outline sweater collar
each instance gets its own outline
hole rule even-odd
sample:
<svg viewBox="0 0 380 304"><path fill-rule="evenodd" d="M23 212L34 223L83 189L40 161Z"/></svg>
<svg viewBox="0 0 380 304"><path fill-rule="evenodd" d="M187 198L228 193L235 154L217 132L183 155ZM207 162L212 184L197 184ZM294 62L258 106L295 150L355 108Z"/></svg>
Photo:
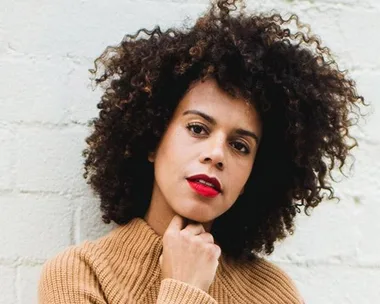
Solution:
<svg viewBox="0 0 380 304"><path fill-rule="evenodd" d="M131 260L131 259L144 265L144 269L150 269L152 277L155 276L157 279L161 273L159 263L159 258L162 253L163 248L162 237L158 234L155 231L143 218L136 217L126 224L118 227L113 231L115 240L119 245L118 248L119 252L113 254L116 255L123 255L126 260ZM219 262L219 266L216 273L215 281L224 281L224 277L223 273L227 270L226 267L231 271L238 266L237 264L231 268L228 264L232 262L222 253Z"/></svg>
<svg viewBox="0 0 380 304"><path fill-rule="evenodd" d="M162 236L158 235L148 223L142 218L136 217L126 224L118 227L114 231L116 237L122 239L123 247L127 250L129 255L135 259L140 260L145 260L149 259L153 263L158 262L159 256L161 255L163 246L162 243Z"/></svg>
<svg viewBox="0 0 380 304"><path fill-rule="evenodd" d="M131 221L124 225L117 227L113 232L115 237L118 241L122 241L121 251L128 256L136 261L137 260L147 265L147 267L156 269L158 267L159 258L162 253L163 248L162 237L158 234L155 231L143 218L135 217ZM226 258L223 253L222 254L219 260L220 264L216 276L218 277L224 266L227 263Z"/></svg>

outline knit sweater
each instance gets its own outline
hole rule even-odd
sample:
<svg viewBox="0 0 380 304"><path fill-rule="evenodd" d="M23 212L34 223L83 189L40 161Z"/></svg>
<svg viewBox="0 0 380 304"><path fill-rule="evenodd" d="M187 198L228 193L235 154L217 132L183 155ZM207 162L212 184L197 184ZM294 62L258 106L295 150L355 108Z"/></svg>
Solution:
<svg viewBox="0 0 380 304"><path fill-rule="evenodd" d="M170 278L162 279L159 261L163 246L161 237L141 218L135 218L127 224L117 227L106 235L94 241L85 241L78 245L71 246L53 258L47 261L43 266L38 288L39 304L166 304L236 304L240 303L267 304L301 304L302 300L290 277L275 265L263 259L259 259L253 262L239 262L227 257L222 253L214 280L207 292L184 282Z"/></svg>

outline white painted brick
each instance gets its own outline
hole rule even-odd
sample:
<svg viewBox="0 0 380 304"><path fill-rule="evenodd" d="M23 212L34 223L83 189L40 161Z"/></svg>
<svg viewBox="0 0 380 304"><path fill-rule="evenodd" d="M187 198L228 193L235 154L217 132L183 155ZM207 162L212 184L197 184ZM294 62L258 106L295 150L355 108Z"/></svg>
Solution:
<svg viewBox="0 0 380 304"><path fill-rule="evenodd" d="M82 175L82 149L86 147L84 140L87 134L86 127L80 126L76 126L60 128L56 127L50 129L39 126L31 126L29 127L20 127L17 134L16 140L16 144L19 149L16 154L17 163L15 165L16 172L15 176L16 182L16 187L20 189L34 191L53 191L58 192L62 191L77 194L81 194L87 186Z"/></svg>
<svg viewBox="0 0 380 304"><path fill-rule="evenodd" d="M16 289L15 283L16 281L16 269L12 267L0 264L0 303L9 304L17 304Z"/></svg>
<svg viewBox="0 0 380 304"><path fill-rule="evenodd" d="M103 236L117 225L102 223L98 199L94 197L82 176L84 139L89 132L83 124L99 113L96 105L100 98L100 92L91 90L88 69L93 68L93 61L109 45L117 45L126 33L133 33L142 26L151 29L158 23L162 29L181 25L185 17L189 17L188 25L208 7L209 0L153 0L117 1L111 6L104 1L74 1L46 2L32 1L3 1L0 13L0 102L0 233L0 303L36 303L37 282L42 261L52 257L72 244ZM359 92L374 106L374 112L362 126L352 133L360 137L360 148L354 152L356 159L353 176L337 185L336 190L342 199L341 203L323 202L310 217L302 216L297 219L296 233L279 245L271 259L279 263L297 283L308 304L378 303L379 299L380 263L379 215L380 175L379 98L380 65L378 31L380 24L380 0L247 0L247 10L267 11L274 9L283 13L294 12L299 14L301 21L310 24L313 30L334 53L341 69L352 69L352 78L357 79Z"/></svg>
<svg viewBox="0 0 380 304"><path fill-rule="evenodd" d="M342 5L360 9L360 8L365 7L363 8L373 7L374 1L368 0L359 0L361 1L355 0L297 0L299 1L291 0L285 0L285 2L291 3L295 5L299 5L299 2L303 2L309 5L327 5L334 6L338 9L342 9Z"/></svg>
<svg viewBox="0 0 380 304"><path fill-rule="evenodd" d="M380 180L378 172L380 172L380 145L369 145L361 142L361 147L355 151L356 161L352 170L348 178L340 177L341 182L333 184L335 188L335 193L342 199L338 204L334 201L324 202L313 211L310 218L303 214L296 219L297 227L294 235L289 237L277 246L275 253L272 258L276 260L288 260L295 261L316 260L321 261L325 260L336 261L354 260L356 261L367 260L379 262L380 240L377 235L380 230L378 218L380 214L379 204L380 200Z"/></svg>
<svg viewBox="0 0 380 304"><path fill-rule="evenodd" d="M37 292L38 290L38 284L40 276L42 265L36 266L20 266L18 269L18 285L20 297L20 304L38 304L38 296Z"/></svg>
<svg viewBox="0 0 380 304"><path fill-rule="evenodd" d="M341 35L336 35L336 38L338 45L335 52L342 52L349 49L350 63L355 66L373 68L375 65L376 69L380 67L380 57L378 51L380 47L380 41L377 39L373 39L378 36L370 29L376 28L378 25L380 13L378 10L365 11L352 9L353 10L342 10L337 19L338 30L341 32Z"/></svg>
<svg viewBox="0 0 380 304"><path fill-rule="evenodd" d="M359 127L355 127L353 135L358 135L362 139L369 144L380 144L380 137L378 131L380 127L380 105L379 101L380 95L380 71L367 71L359 70L351 73L351 77L356 80L358 92L361 95L365 98L365 102L371 105L368 107L362 107L362 112L368 115L360 121Z"/></svg>
<svg viewBox="0 0 380 304"><path fill-rule="evenodd" d="M165 2L164 10L161 1L118 1L116 5L111 6L104 2L98 1L95 6L93 2L80 2L71 0L62 2L58 5L50 2L36 4L34 0L26 3L16 2L4 3L0 17L3 21L6 41L14 50L15 55L20 54L32 54L36 56L64 56L68 54L83 57L94 57L100 55L100 51L110 44L118 43L126 32L133 32L142 27L152 28L157 24L167 25L180 24L186 16L197 16L200 9L207 7L207 1L204 5L194 4L178 5L178 3Z"/></svg>
<svg viewBox="0 0 380 304"><path fill-rule="evenodd" d="M107 224L104 223L101 218L102 214L100 210L100 201L91 196L80 199L80 203L78 200L74 201L75 206L79 206L76 211L75 223L76 233L75 231L76 239L76 243L80 243L86 240L94 240L105 235L110 231L117 226L114 222Z"/></svg>
<svg viewBox="0 0 380 304"><path fill-rule="evenodd" d="M0 90L2 94L0 98L1 105L7 109L7 111L0 111L0 120L5 121L37 122L66 123L70 121L69 116L72 107L77 103L81 104L92 91L86 88L86 81L90 82L85 73L78 73L79 70L84 71L85 67L73 63L66 59L44 61L38 60L31 60L26 58L14 59L6 59L0 60L0 70L9 71L0 75ZM83 111L82 115L97 114L96 110L91 113ZM95 110L96 103L94 101L91 108Z"/></svg>
<svg viewBox="0 0 380 304"><path fill-rule="evenodd" d="M377 195L373 195L372 198L371 204L368 203L362 211L357 217L356 221L359 228L360 235L357 244L358 251L358 255L360 258L359 262L365 265L371 265L375 264L380 265L380 258L379 254L380 250L380 240L379 236L380 228L380 223L379 218L380 214L379 205L380 201L379 197L380 191L377 191Z"/></svg>
<svg viewBox="0 0 380 304"><path fill-rule="evenodd" d="M12 184L13 176L12 165L14 162L14 152L15 154L14 147L15 149L14 142L14 132L12 127L0 122L0 149L1 153L0 162L0 188L11 188Z"/></svg>
<svg viewBox="0 0 380 304"><path fill-rule="evenodd" d="M288 260L294 262L300 261L315 260L319 261L328 260L333 260L343 258L355 258L357 254L357 244L360 236L358 224L356 224L355 211L356 206L351 201L344 201L338 204L331 202L325 202L315 209L310 217L303 214L296 219L297 227L294 235L289 237L277 245L274 254L269 258L275 261L279 261Z"/></svg>
<svg viewBox="0 0 380 304"><path fill-rule="evenodd" d="M5 35L4 29L3 31L4 26L1 19L0 20L0 56L6 53L8 48L6 40L4 39Z"/></svg>
<svg viewBox="0 0 380 304"><path fill-rule="evenodd" d="M292 277L299 289L307 304L370 304L379 302L380 294L379 284L380 280L380 268L357 268L348 266L332 265L315 265L307 267L303 266L298 266L287 264L277 264L283 269Z"/></svg>
<svg viewBox="0 0 380 304"><path fill-rule="evenodd" d="M370 210L368 210L369 206L374 206L378 208L380 189L380 177L379 179L380 161L379 157L380 153L380 145L369 144L363 141L359 141L359 148L353 153L356 159L352 169L350 178L344 180L339 186L347 197L356 197L360 198L360 204L363 208L363 216L366 216ZM371 223L368 223L369 226Z"/></svg>
<svg viewBox="0 0 380 304"><path fill-rule="evenodd" d="M2 244L0 248L0 258L12 259L21 258L35 260L47 259L51 257L68 246L72 244L71 239L72 213L72 209L70 201L62 197L45 195L33 195L25 193L17 195L13 194L8 195L2 194L0 202L1 211L0 218L1 227L0 232L0 237Z"/></svg>
<svg viewBox="0 0 380 304"><path fill-rule="evenodd" d="M310 25L313 33L319 36L323 43L322 45L330 48L341 69L362 68L371 68L375 67L380 68L380 58L377 51L380 46L380 41L373 38L377 36L374 30L377 26L380 13L380 9L368 9L358 6L335 6L325 2L315 1L311 3L307 1L295 1L291 2L283 1L269 1L263 2L259 1L247 6L249 11L267 12L273 9L288 17L292 13L296 13L300 17L300 21ZM366 6L362 1L360 5ZM290 29L295 29L291 25Z"/></svg>
<svg viewBox="0 0 380 304"><path fill-rule="evenodd" d="M380 12L380 2L376 0L367 0L372 4L370 5L376 9L376 10Z"/></svg>
<svg viewBox="0 0 380 304"><path fill-rule="evenodd" d="M100 100L102 92L101 88L94 88L89 78L92 77L88 70L93 68L92 62L89 60L83 60L82 64L75 65L67 79L66 85L70 95L67 100L68 104L68 114L67 121L85 124L92 118L99 116L99 110L96 105Z"/></svg>
<svg viewBox="0 0 380 304"><path fill-rule="evenodd" d="M380 145L373 145L365 143L361 143L361 147L356 154L357 159L353 169L353 175L345 184L345 192L348 196L355 197L359 205L353 222L359 229L359 237L357 241L357 250L359 259L367 263L380 263L380 240L379 236L380 226L379 218L380 214L380 179L379 175L380 169Z"/></svg>

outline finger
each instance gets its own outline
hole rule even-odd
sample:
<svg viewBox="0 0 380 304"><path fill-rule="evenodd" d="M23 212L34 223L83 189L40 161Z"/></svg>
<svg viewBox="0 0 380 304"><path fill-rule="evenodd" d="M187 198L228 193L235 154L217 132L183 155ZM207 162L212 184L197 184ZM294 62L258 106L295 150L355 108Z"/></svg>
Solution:
<svg viewBox="0 0 380 304"><path fill-rule="evenodd" d="M193 235L199 235L205 232L205 230L202 224L188 224L183 230L188 232Z"/></svg>
<svg viewBox="0 0 380 304"><path fill-rule="evenodd" d="M214 243L214 247L217 253L218 259L219 259L222 253L221 247L215 244Z"/></svg>
<svg viewBox="0 0 380 304"><path fill-rule="evenodd" d="M210 247L215 255L215 257L219 262L219 259L221 255L222 252L220 247L218 245L214 244L209 244L206 246L210 246Z"/></svg>
<svg viewBox="0 0 380 304"><path fill-rule="evenodd" d="M163 255L161 254L159 258L159 263L160 267L162 267Z"/></svg>
<svg viewBox="0 0 380 304"><path fill-rule="evenodd" d="M208 233L202 233L198 235L195 236L198 238L202 239L203 242L208 243L214 244L214 236L213 238L212 234Z"/></svg>
<svg viewBox="0 0 380 304"><path fill-rule="evenodd" d="M172 219L167 228L167 230L179 231L183 229L185 225L185 219L180 216L176 214Z"/></svg>

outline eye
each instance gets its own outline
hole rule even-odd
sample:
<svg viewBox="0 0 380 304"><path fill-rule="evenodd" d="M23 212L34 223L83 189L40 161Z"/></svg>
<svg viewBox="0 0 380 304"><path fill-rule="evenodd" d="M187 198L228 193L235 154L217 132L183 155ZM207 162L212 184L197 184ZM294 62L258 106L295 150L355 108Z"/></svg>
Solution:
<svg viewBox="0 0 380 304"><path fill-rule="evenodd" d="M205 130L207 135L207 130L203 125L194 123L190 123L185 127L188 129L193 133L197 135L204 135L200 133Z"/></svg>
<svg viewBox="0 0 380 304"><path fill-rule="evenodd" d="M204 125L196 123L190 123L186 125L186 128L196 135L206 135L209 133L207 129ZM239 152L243 154L249 154L250 152L250 150L247 145L239 141L234 141L236 142L232 142L231 146ZM203 131L206 133L202 134L202 132Z"/></svg>
<svg viewBox="0 0 380 304"><path fill-rule="evenodd" d="M234 142L230 145L232 146L237 150L240 152L242 152L244 154L249 154L250 152L249 148L244 144L240 142Z"/></svg>

